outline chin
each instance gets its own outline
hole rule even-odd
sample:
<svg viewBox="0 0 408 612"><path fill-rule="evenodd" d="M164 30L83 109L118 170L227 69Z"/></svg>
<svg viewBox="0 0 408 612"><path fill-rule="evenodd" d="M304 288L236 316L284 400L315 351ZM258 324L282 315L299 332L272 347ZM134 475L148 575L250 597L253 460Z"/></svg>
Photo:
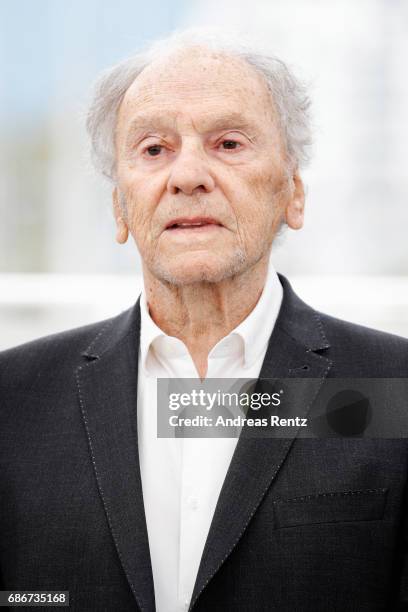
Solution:
<svg viewBox="0 0 408 612"><path fill-rule="evenodd" d="M178 286L190 285L196 283L218 283L245 271L246 267L245 265L246 261L240 252L239 256L235 257L229 262L211 261L212 257L207 257L205 261L190 261L187 265L185 261L178 266L175 261L172 266L170 261L163 265L155 265L153 271L154 276L160 280Z"/></svg>

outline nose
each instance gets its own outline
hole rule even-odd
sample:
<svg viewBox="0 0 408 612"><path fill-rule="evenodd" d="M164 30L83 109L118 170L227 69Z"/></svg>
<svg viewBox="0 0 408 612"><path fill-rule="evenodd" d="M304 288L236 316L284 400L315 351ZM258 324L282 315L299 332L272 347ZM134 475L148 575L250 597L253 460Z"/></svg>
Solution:
<svg viewBox="0 0 408 612"><path fill-rule="evenodd" d="M196 147L191 146L187 148L186 145L180 152L172 165L167 185L168 191L173 195L179 193L183 193L187 195L192 195L196 192L200 192L209 193L214 189L215 185L213 177L211 175L208 162L203 151Z"/></svg>

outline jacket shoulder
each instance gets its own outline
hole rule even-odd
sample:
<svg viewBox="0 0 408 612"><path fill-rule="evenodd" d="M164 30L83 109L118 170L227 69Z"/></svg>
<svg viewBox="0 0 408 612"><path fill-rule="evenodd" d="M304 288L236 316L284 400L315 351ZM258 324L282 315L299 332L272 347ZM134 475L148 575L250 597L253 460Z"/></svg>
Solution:
<svg viewBox="0 0 408 612"><path fill-rule="evenodd" d="M403 377L408 377L408 339L403 337L346 321L319 312L318 314L330 345L327 354L341 370L346 371L350 370L352 374L358 372L360 376Z"/></svg>
<svg viewBox="0 0 408 612"><path fill-rule="evenodd" d="M80 364L80 357L93 343L100 334L114 321L116 317L111 318L54 334L45 336L5 350L0 352L0 388L18 388L22 389L33 386L35 382L43 379L45 375L55 377L68 370L72 373L73 368Z"/></svg>

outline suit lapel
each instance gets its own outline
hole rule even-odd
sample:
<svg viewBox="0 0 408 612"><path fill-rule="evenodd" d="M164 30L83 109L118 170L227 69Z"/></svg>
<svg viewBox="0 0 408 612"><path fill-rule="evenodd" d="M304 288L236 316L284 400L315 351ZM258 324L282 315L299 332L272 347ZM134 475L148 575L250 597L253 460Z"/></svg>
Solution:
<svg viewBox="0 0 408 612"><path fill-rule="evenodd" d="M110 325L100 334L84 354L86 363L77 369L78 390L82 414L99 491L117 552L131 589L141 610L154 611L154 592L138 455L136 406L137 402L137 368L140 327L140 312L138 302L133 309L112 320Z"/></svg>
<svg viewBox="0 0 408 612"><path fill-rule="evenodd" d="M194 607L201 593L238 543L267 491L271 485L286 458L297 432L295 427L288 438L251 437L250 429L244 426L221 491L202 557L191 601L190 610ZM279 315L271 337L260 374L260 378L305 378L305 386L301 389L296 385L296 393L290 400L293 413L302 418L307 415L331 365L331 361L315 352L329 347L316 313L297 298L286 279L280 277L284 290L284 297Z"/></svg>

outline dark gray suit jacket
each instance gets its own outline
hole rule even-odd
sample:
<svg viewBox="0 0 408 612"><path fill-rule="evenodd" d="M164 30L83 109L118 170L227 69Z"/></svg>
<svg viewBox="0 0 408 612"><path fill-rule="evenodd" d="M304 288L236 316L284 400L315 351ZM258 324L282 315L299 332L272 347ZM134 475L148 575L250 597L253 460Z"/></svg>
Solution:
<svg viewBox="0 0 408 612"><path fill-rule="evenodd" d="M1 588L9 590L70 590L71 611L154 611L154 592L138 459L136 410L140 313L138 305L110 320L34 341L0 353L0 558ZM407 524L406 494L408 450L406 440L334 439L316 440L294 437L285 439L240 438L224 483L201 560L190 609L209 612L222 611L334 612L408 609ZM326 377L408 377L408 341L319 314L300 300L282 276L284 300L266 354L260 376L266 378L303 376L322 380ZM299 400L299 413L307 414L313 406Z"/></svg>

